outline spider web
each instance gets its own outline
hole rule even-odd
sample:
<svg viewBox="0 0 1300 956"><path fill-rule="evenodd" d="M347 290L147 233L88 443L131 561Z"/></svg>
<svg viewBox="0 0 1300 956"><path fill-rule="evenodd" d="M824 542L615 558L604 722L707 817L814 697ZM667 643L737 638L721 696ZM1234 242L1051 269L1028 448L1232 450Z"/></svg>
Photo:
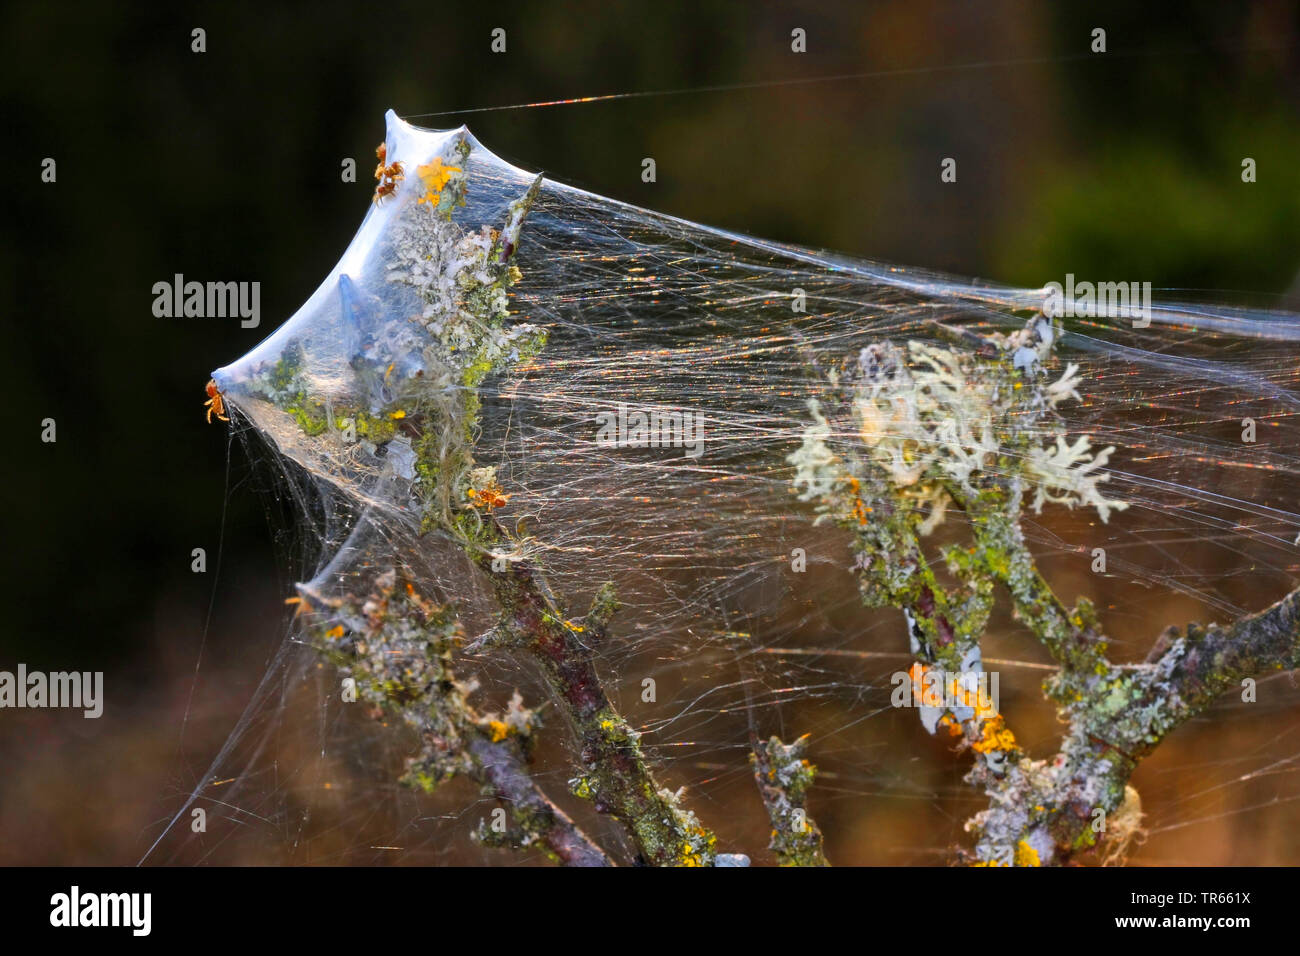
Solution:
<svg viewBox="0 0 1300 956"><path fill-rule="evenodd" d="M492 511L544 568L552 590L576 614L610 581L622 605L596 652L608 695L637 730L658 774L719 836L720 848L765 862L768 824L747 763L752 735L809 736L809 756L821 771L809 802L834 863L937 863L969 840L961 826L984 800L961 780L970 760L924 732L912 711L890 707L891 677L911 664L902 614L861 606L849 539L794 496L788 460L810 423L808 400L842 360L878 342L942 342L944 327L986 335L1016 331L1042 306L1045 292L984 284L767 242L675 219L544 179L519 230L505 331L540 328L548 338L534 353L507 339L495 367L474 389L482 404L473 427L473 463L493 468L505 501ZM414 464L432 418L394 417L405 382L450 395L465 387L430 370L456 312L394 279L406 226L427 212L419 168L455 169L465 189L443 237L468 256L474 237L491 245L537 178L494 157L467 130L419 130L388 114L387 156L404 165L394 196L372 207L341 261L306 304L256 349L214 374L248 454L268 464L308 553L301 593L322 598L365 593L382 571L396 566L429 597L456 607L468 639L456 672L479 682L476 698L500 708L516 688L545 720L533 773L541 788L622 862L632 855L618 828L568 792L575 756L570 732L526 659L480 644L499 612L484 577L450 535L420 527L435 482ZM1295 316L1169 301L1153 307L1149 326L1098 316L1064 319L1054 361L1078 364L1080 400L1059 408L1067 433L1113 448L1105 493L1129 506L1103 523L1095 511L1050 504L1024 524L1042 572L1064 599L1092 598L1120 660L1139 660L1165 626L1225 621L1268 605L1296 586L1300 428ZM423 794L397 784L415 735L340 699L338 673L318 655L295 618L238 725L145 857L149 863L539 863L541 854L480 848L472 834L497 804L466 779ZM1297 701L1289 674L1261 678L1255 703L1229 697L1164 743L1135 775L1150 833L1135 862L1296 862ZM984 641L985 666L1001 671L1003 708L1031 754L1052 754L1061 730L1039 689L1050 660L1000 597ZM598 439L600 416L623 412L689 413L703 432L698 456L688 447L614 447ZM927 542L927 552L965 537L962 515L952 513ZM206 808L207 832L190 829L191 809ZM447 276L476 264L433 262ZM1105 549L1106 570L1094 572L1095 549Z"/></svg>

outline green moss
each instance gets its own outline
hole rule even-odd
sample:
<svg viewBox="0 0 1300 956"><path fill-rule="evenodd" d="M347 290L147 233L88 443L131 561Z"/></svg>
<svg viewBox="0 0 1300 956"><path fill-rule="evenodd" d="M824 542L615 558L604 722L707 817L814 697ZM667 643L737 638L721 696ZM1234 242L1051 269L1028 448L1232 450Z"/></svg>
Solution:
<svg viewBox="0 0 1300 956"><path fill-rule="evenodd" d="M352 419L355 423L357 437L371 441L377 445L387 443L395 436L398 426L396 420L391 417L391 413L378 416L371 415L361 409L352 414Z"/></svg>
<svg viewBox="0 0 1300 956"><path fill-rule="evenodd" d="M300 395L296 403L285 406L284 411L295 420L306 435L314 437L324 433L328 427L324 406L319 403L308 401L305 397Z"/></svg>
<svg viewBox="0 0 1300 956"><path fill-rule="evenodd" d="M301 363L301 350L295 347L291 347L286 349L274 366L268 376L268 382L271 388L277 391L284 391L289 389L293 384L299 372Z"/></svg>

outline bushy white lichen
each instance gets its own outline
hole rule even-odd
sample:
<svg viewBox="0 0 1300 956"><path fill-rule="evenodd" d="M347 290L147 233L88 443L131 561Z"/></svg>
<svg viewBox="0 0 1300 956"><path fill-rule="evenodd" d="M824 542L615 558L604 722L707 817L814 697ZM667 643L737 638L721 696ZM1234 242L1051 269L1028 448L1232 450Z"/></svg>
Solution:
<svg viewBox="0 0 1300 956"><path fill-rule="evenodd" d="M863 348L830 383L847 397L852 416L834 428L815 401L809 403L813 421L804 431L802 446L787 459L795 468L793 484L801 500L816 502L822 514L847 519L854 501L841 493L846 481L875 476L928 512L922 534L940 524L949 505L980 495L983 479L991 474L1019 473L1034 491L1030 505L1038 513L1046 502L1096 509L1103 522L1128 504L1104 496L1100 486L1110 477L1102 471L1114 447L1094 452L1086 435L1067 442L1064 424L1052 412L1065 401L1078 399L1078 366L1072 363L1054 380L1045 371L1060 331L1038 316L1023 329L1009 335L990 335L986 351L911 339L902 347L886 341ZM832 441L844 446L840 455L832 447Z"/></svg>

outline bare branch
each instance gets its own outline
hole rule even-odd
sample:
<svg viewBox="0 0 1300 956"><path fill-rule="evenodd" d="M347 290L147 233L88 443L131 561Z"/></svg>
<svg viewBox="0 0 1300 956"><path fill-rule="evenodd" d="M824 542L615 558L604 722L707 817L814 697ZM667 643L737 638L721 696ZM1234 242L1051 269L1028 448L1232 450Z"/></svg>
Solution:
<svg viewBox="0 0 1300 956"><path fill-rule="evenodd" d="M447 608L426 601L409 585L399 590L393 571L378 577L375 592L364 602L345 600L331 602L314 628L320 650L356 682L356 699L397 715L420 735L421 750L408 761L405 782L428 791L456 775L473 778L511 809L518 845L542 847L555 861L574 866L611 866L609 858L536 785L528 772L528 748L538 721L515 694L505 715L480 714L466 700L471 690L457 682L451 668L452 650L462 637L455 615Z"/></svg>

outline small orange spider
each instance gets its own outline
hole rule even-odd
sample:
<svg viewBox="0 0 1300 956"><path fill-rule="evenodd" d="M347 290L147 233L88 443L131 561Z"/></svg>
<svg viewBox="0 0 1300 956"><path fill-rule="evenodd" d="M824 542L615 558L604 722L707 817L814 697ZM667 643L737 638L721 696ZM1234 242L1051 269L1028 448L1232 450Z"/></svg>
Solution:
<svg viewBox="0 0 1300 956"><path fill-rule="evenodd" d="M403 164L399 161L389 164L387 162L386 144L381 142L376 150L376 156L380 161L374 173L375 179L381 181L386 178L402 178L404 174Z"/></svg>
<svg viewBox="0 0 1300 956"><path fill-rule="evenodd" d="M301 615L309 615L314 613L314 609L306 599L300 596L296 596L285 599L284 605L296 605L293 617L296 618Z"/></svg>
<svg viewBox="0 0 1300 956"><path fill-rule="evenodd" d="M399 160L387 165L387 155L386 144L381 142L376 150L376 155L380 161L374 175L378 183L373 201L377 203L394 193L398 183L404 179L404 172L403 165Z"/></svg>
<svg viewBox="0 0 1300 956"><path fill-rule="evenodd" d="M226 409L223 395L217 386L214 379L210 379L205 388L208 399L205 403L207 410L207 420L210 424L214 413L220 420L229 422L230 420L225 413Z"/></svg>
<svg viewBox="0 0 1300 956"><path fill-rule="evenodd" d="M481 490L469 489L467 493L471 507L481 507L490 512L495 508L504 506L512 495L503 493L501 488L494 479Z"/></svg>

